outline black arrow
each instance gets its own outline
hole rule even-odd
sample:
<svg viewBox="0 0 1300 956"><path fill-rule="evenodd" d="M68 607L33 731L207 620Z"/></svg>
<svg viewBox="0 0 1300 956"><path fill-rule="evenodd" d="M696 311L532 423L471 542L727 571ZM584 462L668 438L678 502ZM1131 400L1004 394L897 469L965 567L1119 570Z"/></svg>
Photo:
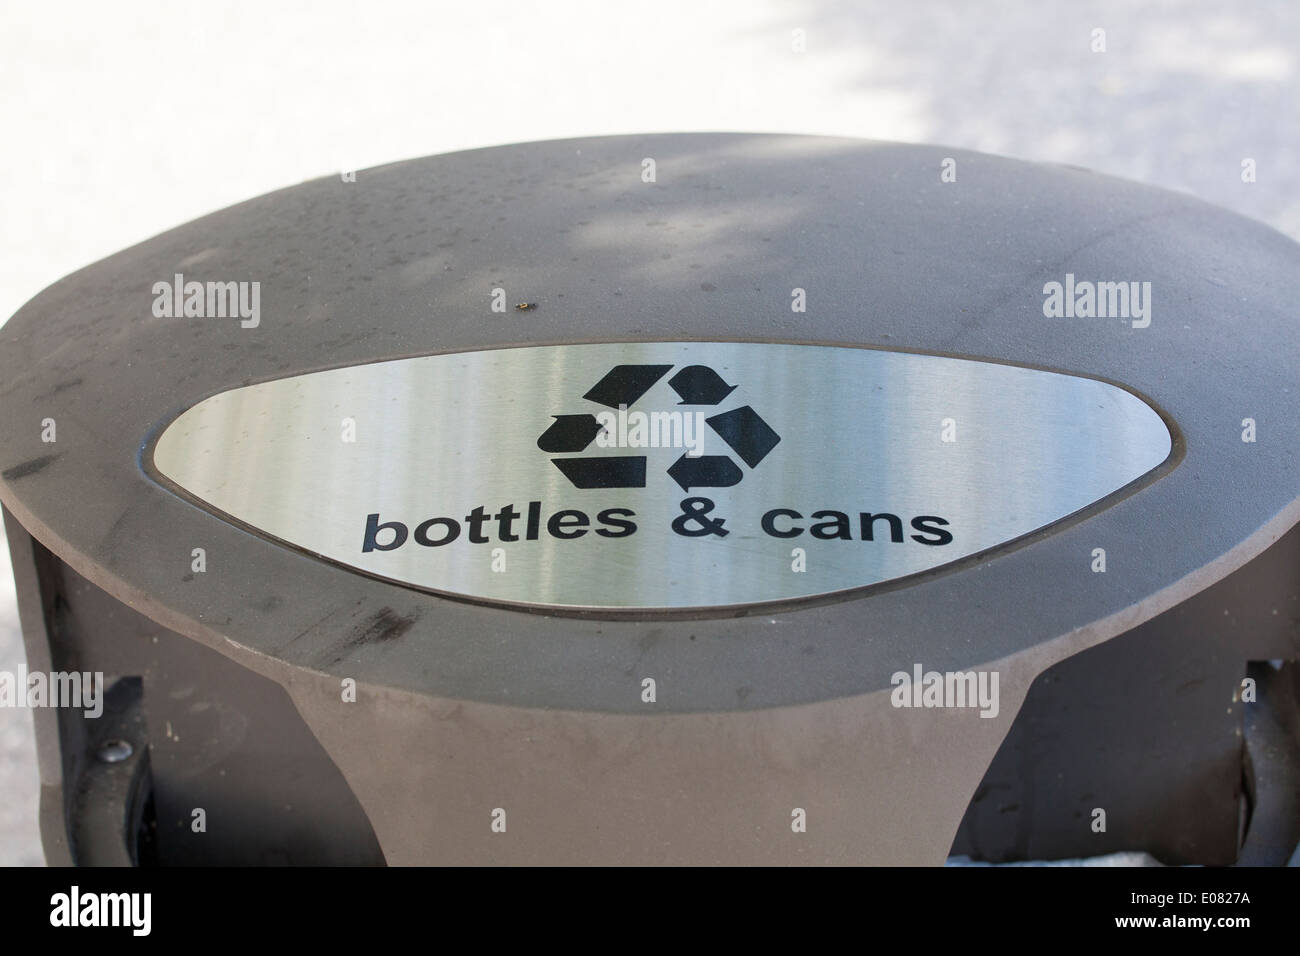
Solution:
<svg viewBox="0 0 1300 956"><path fill-rule="evenodd" d="M679 404L706 405L716 405L729 395L737 386L729 385L711 368L700 365L692 365L684 368L669 380L669 384L678 394L682 400Z"/></svg>
<svg viewBox="0 0 1300 956"><path fill-rule="evenodd" d="M547 453L571 453L583 451L603 428L593 415L556 415L552 424L537 440L538 447Z"/></svg>
<svg viewBox="0 0 1300 956"><path fill-rule="evenodd" d="M689 492L692 488L709 487L730 487L740 482L743 476L742 472L728 456L702 456L693 458L684 454L668 469L668 473L679 485L685 491Z"/></svg>
<svg viewBox="0 0 1300 956"><path fill-rule="evenodd" d="M752 469L782 440L775 431L749 406L743 406L709 418L705 420Z"/></svg>
<svg viewBox="0 0 1300 956"><path fill-rule="evenodd" d="M582 397L616 409L622 405L631 406L670 369L672 365L621 365L615 367Z"/></svg>
<svg viewBox="0 0 1300 956"><path fill-rule="evenodd" d="M557 468L579 489L602 488L622 488L645 487L646 461L645 456L605 457L551 459Z"/></svg>

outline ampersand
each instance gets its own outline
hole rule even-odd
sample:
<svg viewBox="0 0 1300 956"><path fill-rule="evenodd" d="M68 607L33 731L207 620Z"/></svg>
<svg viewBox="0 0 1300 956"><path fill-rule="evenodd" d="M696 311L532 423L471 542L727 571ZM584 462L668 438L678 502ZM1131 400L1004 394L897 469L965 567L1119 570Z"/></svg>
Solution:
<svg viewBox="0 0 1300 956"><path fill-rule="evenodd" d="M710 513L716 504L711 499L703 497L692 497L683 500L679 506L683 513L672 521L672 530L678 534L690 537L698 537L707 535L726 536L730 532L723 527L725 518L710 519L703 517ZM689 522L694 527L687 527Z"/></svg>

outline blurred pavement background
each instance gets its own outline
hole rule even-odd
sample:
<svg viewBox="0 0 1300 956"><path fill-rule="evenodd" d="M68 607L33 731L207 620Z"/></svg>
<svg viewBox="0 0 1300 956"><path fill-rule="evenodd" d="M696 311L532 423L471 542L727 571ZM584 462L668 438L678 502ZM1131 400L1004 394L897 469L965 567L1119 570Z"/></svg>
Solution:
<svg viewBox="0 0 1300 956"><path fill-rule="evenodd" d="M1300 4L1290 0L1104 2L919 0L906 4L836 0L753 0L709 4L668 0L646 5L587 3L346 3L4 2L0 23L0 323L37 292L69 272L190 219L258 194L338 171L464 148L580 135L708 130L816 133L944 144L1029 159L1068 163L1188 192L1259 219L1300 240ZM37 778L29 712L0 708L0 865L43 862L36 827ZM0 559L0 672L24 669L7 549ZM1257 182L1242 183L1241 162L1255 159ZM1105 52L1092 51L1097 28L1105 30ZM795 30L803 31L805 52L793 50Z"/></svg>

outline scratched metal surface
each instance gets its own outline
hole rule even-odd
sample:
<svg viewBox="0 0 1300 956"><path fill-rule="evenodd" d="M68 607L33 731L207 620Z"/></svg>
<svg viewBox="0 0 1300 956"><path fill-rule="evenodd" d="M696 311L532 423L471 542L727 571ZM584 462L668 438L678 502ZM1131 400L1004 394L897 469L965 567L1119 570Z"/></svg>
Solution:
<svg viewBox="0 0 1300 956"><path fill-rule="evenodd" d="M579 609L707 609L815 597L890 582L991 550L1088 508L1163 464L1172 450L1171 434L1157 412L1130 392L1101 381L994 363L892 351L728 342L556 346L467 352L352 366L266 382L211 396L168 425L150 452L159 473L202 503L276 540L365 573L437 592L514 604ZM640 440L662 447L630 446L632 416L645 416ZM551 527L557 514L575 527Z"/></svg>

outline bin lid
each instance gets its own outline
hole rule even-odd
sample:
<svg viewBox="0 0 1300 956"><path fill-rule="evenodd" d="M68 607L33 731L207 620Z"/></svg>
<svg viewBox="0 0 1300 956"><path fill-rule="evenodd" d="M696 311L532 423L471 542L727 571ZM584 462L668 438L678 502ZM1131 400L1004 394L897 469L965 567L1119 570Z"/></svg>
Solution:
<svg viewBox="0 0 1300 956"><path fill-rule="evenodd" d="M437 696L577 709L631 710L623 675L631 659L673 674L677 692L659 710L747 709L879 690L899 667L966 668L1063 641L1078 650L1143 622L1247 562L1300 517L1294 306L1300 247L1269 228L1188 197L1081 171L934 147L797 136L692 134L566 140L454 153L309 182L214 213L81 270L39 294L0 330L0 498L24 526L82 575L167 626L217 647Z"/></svg>

